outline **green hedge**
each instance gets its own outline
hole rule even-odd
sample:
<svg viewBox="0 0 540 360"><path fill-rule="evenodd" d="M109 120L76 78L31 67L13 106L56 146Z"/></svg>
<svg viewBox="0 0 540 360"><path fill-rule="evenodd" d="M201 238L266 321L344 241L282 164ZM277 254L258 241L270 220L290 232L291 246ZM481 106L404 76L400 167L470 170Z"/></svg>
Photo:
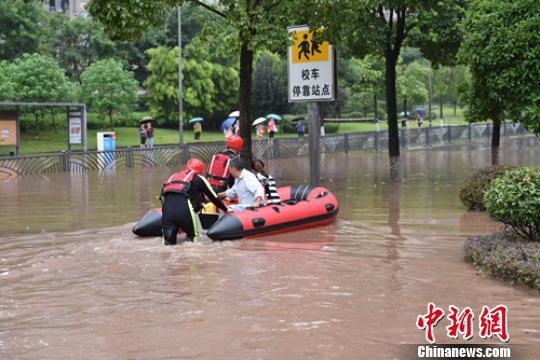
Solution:
<svg viewBox="0 0 540 360"><path fill-rule="evenodd" d="M459 193L459 197L464 206L469 210L485 210L484 199L484 195L492 181L497 178L502 176L507 170L511 170L513 167L503 166L492 166L481 169L472 175L465 179L464 183L462 185Z"/></svg>
<svg viewBox="0 0 540 360"><path fill-rule="evenodd" d="M524 241L512 233L504 232L491 235L474 237L466 240L464 247L465 253L465 260L474 264L480 269L490 275L505 281L509 281L540 290L540 243Z"/></svg>
<svg viewBox="0 0 540 360"><path fill-rule="evenodd" d="M521 168L506 172L503 176L492 181L491 184L484 197L484 201L486 209L492 218L503 223L517 234L525 239L533 241L540 241L540 169L528 168Z"/></svg>

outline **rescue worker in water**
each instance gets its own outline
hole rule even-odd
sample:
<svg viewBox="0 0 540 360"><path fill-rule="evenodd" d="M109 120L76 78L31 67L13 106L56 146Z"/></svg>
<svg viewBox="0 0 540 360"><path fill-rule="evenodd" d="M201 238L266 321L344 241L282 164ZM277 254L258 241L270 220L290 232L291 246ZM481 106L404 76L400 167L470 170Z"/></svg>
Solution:
<svg viewBox="0 0 540 360"><path fill-rule="evenodd" d="M226 212L227 208L218 198L210 185L203 175L205 171L205 165L201 160L194 158L187 162L185 169L172 175L164 182L161 194L163 199L162 208L162 228L164 239L164 245L175 245L177 242L177 235L179 228L185 232L189 241L197 241L199 236L196 218L196 213L202 209L204 197L205 196L217 207Z"/></svg>
<svg viewBox="0 0 540 360"><path fill-rule="evenodd" d="M239 154L245 144L243 140L240 136L234 135L226 138L226 143L227 149L224 151L214 155L210 164L208 172L206 176L208 181L216 192L222 192L233 186L235 181L234 177L230 174L230 160L239 156Z"/></svg>

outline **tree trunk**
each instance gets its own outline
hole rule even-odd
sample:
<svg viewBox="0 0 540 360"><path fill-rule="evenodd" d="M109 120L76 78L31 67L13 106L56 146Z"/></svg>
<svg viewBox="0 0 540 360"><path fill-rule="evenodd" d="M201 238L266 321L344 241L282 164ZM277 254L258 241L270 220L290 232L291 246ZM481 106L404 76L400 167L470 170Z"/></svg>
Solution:
<svg viewBox="0 0 540 360"><path fill-rule="evenodd" d="M56 123L55 114L53 110L52 109L49 113L50 116L52 121L53 130L56 135L57 132L57 127Z"/></svg>
<svg viewBox="0 0 540 360"><path fill-rule="evenodd" d="M397 58L391 53L389 54L385 54L386 65L385 80L387 111L388 120L389 150L389 157L400 157L399 138L397 112L396 85L396 66Z"/></svg>
<svg viewBox="0 0 540 360"><path fill-rule="evenodd" d="M108 115L110 122L110 128L112 132L114 130L113 121L113 111L111 110L108 111Z"/></svg>
<svg viewBox="0 0 540 360"><path fill-rule="evenodd" d="M39 119L38 112L35 112L34 115L35 119L35 123L34 130L36 135L39 135Z"/></svg>
<svg viewBox="0 0 540 360"><path fill-rule="evenodd" d="M444 98L440 97L440 119L442 120L444 119L443 114L443 99Z"/></svg>
<svg viewBox="0 0 540 360"><path fill-rule="evenodd" d="M491 145L491 159L492 165L498 165L499 163L499 156L500 136L501 122L498 120L494 121L493 122L492 132Z"/></svg>
<svg viewBox="0 0 540 360"><path fill-rule="evenodd" d="M241 156L244 161L246 166L251 166L252 158L251 124L250 123L251 116L250 109L251 96L252 78L253 52L248 47L248 43L245 41L242 42L240 57L240 89L239 94L240 98L239 100L240 122L240 134L245 143L241 153Z"/></svg>

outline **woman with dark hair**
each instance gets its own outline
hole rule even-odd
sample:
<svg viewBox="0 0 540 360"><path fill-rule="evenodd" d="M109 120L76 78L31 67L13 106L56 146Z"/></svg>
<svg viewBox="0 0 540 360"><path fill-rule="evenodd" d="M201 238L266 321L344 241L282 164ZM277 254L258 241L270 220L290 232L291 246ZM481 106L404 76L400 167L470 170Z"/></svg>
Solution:
<svg viewBox="0 0 540 360"><path fill-rule="evenodd" d="M260 159L256 159L252 165L252 169L255 173L259 181L263 186L265 190L265 194L267 199L266 204L270 205L277 204L281 204L281 199L277 191L277 185L273 177L267 173L264 162Z"/></svg>

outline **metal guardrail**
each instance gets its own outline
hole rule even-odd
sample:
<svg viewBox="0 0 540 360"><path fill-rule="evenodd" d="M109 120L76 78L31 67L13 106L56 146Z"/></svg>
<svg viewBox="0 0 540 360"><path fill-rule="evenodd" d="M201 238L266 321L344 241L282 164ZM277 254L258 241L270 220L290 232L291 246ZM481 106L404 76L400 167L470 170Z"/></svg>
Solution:
<svg viewBox="0 0 540 360"><path fill-rule="evenodd" d="M177 166L190 157L197 157L206 162L210 161L213 154L223 150L223 142L209 142L187 144L183 146L158 146L154 148L122 148L114 151L100 152L96 151L78 152L66 152L10 157L0 157L0 179L22 175L47 174L58 172L76 172L97 171L105 173L121 168L166 166L171 167ZM490 124L473 124L462 126L453 126L400 129L400 144L403 150L442 146L460 142L472 142L479 139L489 139L492 132ZM321 137L321 152L328 153L358 151L381 151L388 148L388 132L364 132L359 133L335 134ZM307 138L277 138L270 140L253 140L253 150L255 158L270 159L309 155L309 143ZM528 134L521 124L504 123L501 127L501 138Z"/></svg>

